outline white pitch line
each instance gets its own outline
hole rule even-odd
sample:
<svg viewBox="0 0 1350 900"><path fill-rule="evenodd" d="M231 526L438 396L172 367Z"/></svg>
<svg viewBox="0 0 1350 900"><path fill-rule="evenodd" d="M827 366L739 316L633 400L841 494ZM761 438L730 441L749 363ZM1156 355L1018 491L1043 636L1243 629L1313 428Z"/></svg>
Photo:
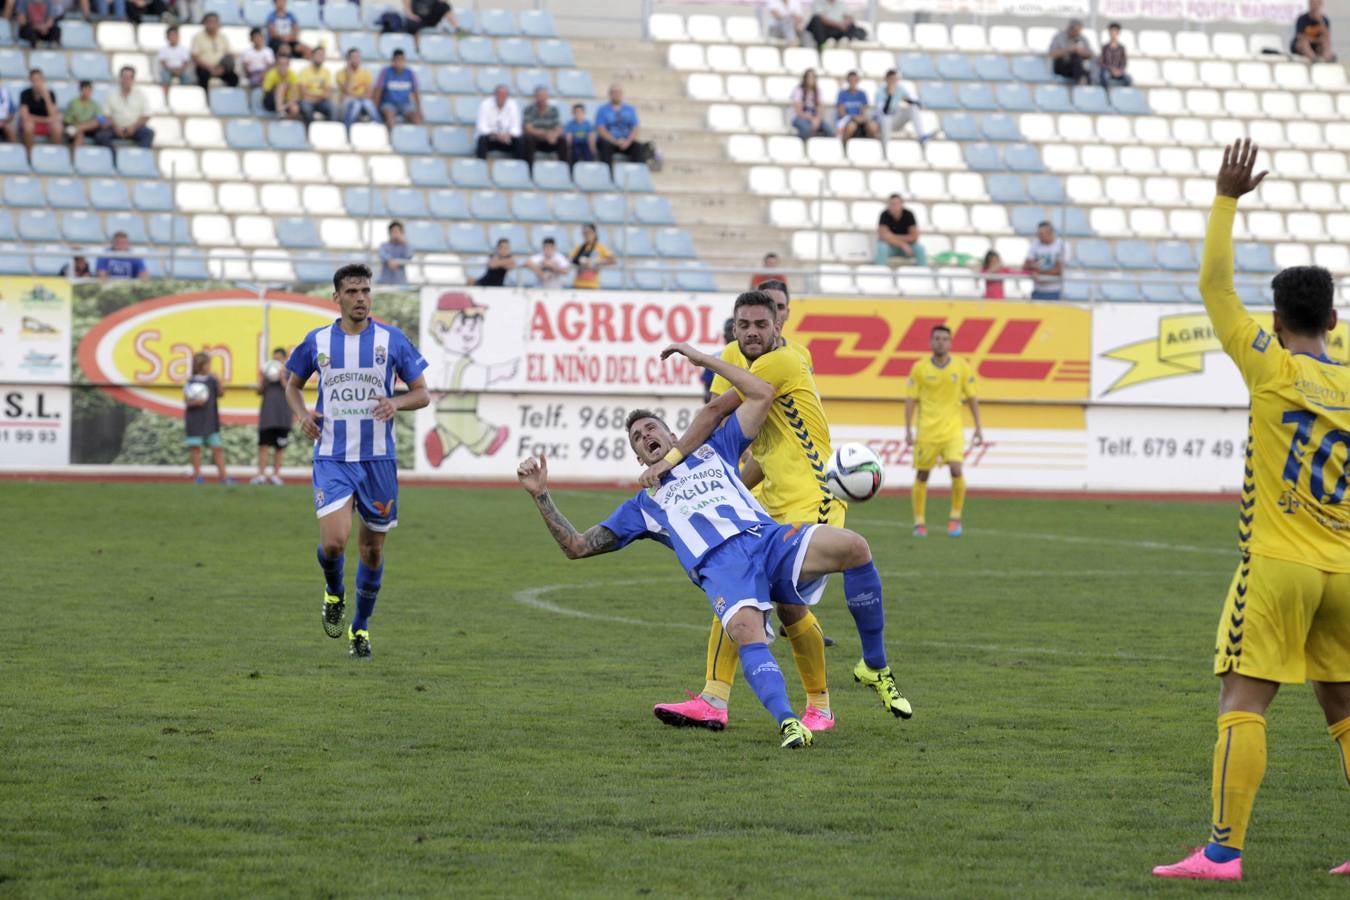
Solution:
<svg viewBox="0 0 1350 900"><path fill-rule="evenodd" d="M1023 538L1064 543L1092 544L1138 548L1142 549L1230 556L1236 560L1239 556L1236 546L1229 548L1183 544L1165 542L1088 536L978 528L975 534L1009 538ZM887 527L902 527L908 529L912 527L909 523L889 520L865 520L855 524L861 528L876 525Z"/></svg>

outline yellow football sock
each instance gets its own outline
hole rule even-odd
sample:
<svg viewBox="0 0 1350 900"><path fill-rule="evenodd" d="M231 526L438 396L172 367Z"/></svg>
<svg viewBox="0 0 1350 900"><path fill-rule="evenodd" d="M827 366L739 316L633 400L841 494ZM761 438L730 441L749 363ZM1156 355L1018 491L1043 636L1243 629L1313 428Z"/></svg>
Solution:
<svg viewBox="0 0 1350 900"><path fill-rule="evenodd" d="M1242 850L1255 798L1265 772L1267 758L1265 718L1252 712L1232 712L1218 716L1218 739L1215 746L1212 777L1213 817L1211 841L1234 850Z"/></svg>
<svg viewBox="0 0 1350 900"><path fill-rule="evenodd" d="M706 665L706 681L703 694L716 698L728 703L739 660L737 647L725 632L719 620L714 617L707 648Z"/></svg>
<svg viewBox="0 0 1350 900"><path fill-rule="evenodd" d="M1348 785L1350 785L1350 716L1332 725L1327 728L1333 739L1337 743L1340 754L1340 761L1342 772Z"/></svg>
<svg viewBox="0 0 1350 900"><path fill-rule="evenodd" d="M915 480L911 494L914 524L919 525L925 524L926 501L927 495L927 482Z"/></svg>
<svg viewBox="0 0 1350 900"><path fill-rule="evenodd" d="M795 661L809 704L829 713L830 705L827 684L824 635L815 616L809 610L802 619L786 628L786 634L791 644Z"/></svg>
<svg viewBox="0 0 1350 900"><path fill-rule="evenodd" d="M953 478L951 484L951 493L950 518L954 520L960 520L962 513L966 491L966 482L964 476Z"/></svg>

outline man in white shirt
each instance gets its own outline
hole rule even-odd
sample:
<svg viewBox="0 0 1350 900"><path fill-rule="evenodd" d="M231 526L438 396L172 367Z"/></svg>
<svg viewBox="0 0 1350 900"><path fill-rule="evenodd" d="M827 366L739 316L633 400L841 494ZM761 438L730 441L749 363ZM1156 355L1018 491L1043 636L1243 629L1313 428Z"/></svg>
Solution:
<svg viewBox="0 0 1350 900"><path fill-rule="evenodd" d="M784 40L794 45L800 44L804 32L806 18L803 13L803 0L765 0L762 9L762 19L764 30L767 36Z"/></svg>
<svg viewBox="0 0 1350 900"><path fill-rule="evenodd" d="M531 256L524 266L535 274L539 281L539 288L555 289L561 286L562 277L571 269L570 260L564 255L557 252L555 240L549 236L542 242L542 252Z"/></svg>
<svg viewBox="0 0 1350 900"><path fill-rule="evenodd" d="M514 158L523 159L522 118L518 104L509 95L509 89L505 84L498 84L494 91L494 95L482 101L478 113L476 127L476 156L485 160L490 152L504 153Z"/></svg>
<svg viewBox="0 0 1350 900"><path fill-rule="evenodd" d="M107 102L108 127L100 130L94 140L107 147L115 140L131 141L144 148L152 147L154 131L148 127L148 104L143 92L134 86L135 69L125 65L119 72L119 87L109 95Z"/></svg>
<svg viewBox="0 0 1350 900"><path fill-rule="evenodd" d="M1058 300L1062 296L1064 267L1067 257L1067 249L1064 241L1056 236L1053 226L1046 220L1038 225L1037 240L1029 246L1024 268L1033 275L1033 300Z"/></svg>
<svg viewBox="0 0 1350 900"><path fill-rule="evenodd" d="M0 84L0 134L6 142L13 143L18 142L19 116L19 107L10 91Z"/></svg>

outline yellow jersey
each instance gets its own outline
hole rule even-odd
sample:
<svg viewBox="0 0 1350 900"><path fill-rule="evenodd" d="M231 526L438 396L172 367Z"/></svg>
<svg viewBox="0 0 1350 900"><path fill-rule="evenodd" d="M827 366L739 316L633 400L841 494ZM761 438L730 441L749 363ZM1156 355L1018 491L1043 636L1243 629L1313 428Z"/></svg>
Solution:
<svg viewBox="0 0 1350 900"><path fill-rule="evenodd" d="M976 380L973 370L965 360L949 356L946 366L938 367L930 357L917 362L911 370L907 384L909 397L919 402L916 442L929 443L945 443L959 438L962 433L962 404L965 399L975 396Z"/></svg>
<svg viewBox="0 0 1350 900"><path fill-rule="evenodd" d="M1350 452L1350 370L1327 358L1288 352L1246 312L1233 286L1233 252L1231 235L1237 199L1217 196L1212 207L1200 273L1200 290L1217 338L1238 367L1250 393L1249 430L1239 520L1239 543L1244 556L1254 554L1299 563L1330 573L1350 573L1350 507L1346 506L1347 456Z"/></svg>
<svg viewBox="0 0 1350 900"><path fill-rule="evenodd" d="M827 521L842 502L834 498L825 485L825 471L831 452L829 428L811 368L809 351L792 342L762 355L748 366L751 373L774 386L776 399L760 432L749 448L765 475L755 494L771 517L782 522ZM744 369L747 362L737 343L732 341L722 351L721 358ZM730 382L718 376L710 388L715 396L731 389Z"/></svg>

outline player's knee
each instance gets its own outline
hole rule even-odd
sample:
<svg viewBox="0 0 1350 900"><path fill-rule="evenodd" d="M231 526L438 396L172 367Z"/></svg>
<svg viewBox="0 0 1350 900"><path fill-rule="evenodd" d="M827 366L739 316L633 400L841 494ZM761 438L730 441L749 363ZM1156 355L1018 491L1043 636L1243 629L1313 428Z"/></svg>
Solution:
<svg viewBox="0 0 1350 900"><path fill-rule="evenodd" d="M951 478L959 478L963 477L963 468L961 464L953 464L949 467Z"/></svg>
<svg viewBox="0 0 1350 900"><path fill-rule="evenodd" d="M345 549L345 542L330 538L321 540L321 545L323 552L327 558L332 559L342 555Z"/></svg>
<svg viewBox="0 0 1350 900"><path fill-rule="evenodd" d="M918 470L916 473L916 480L925 483L929 480L930 470Z"/></svg>
<svg viewBox="0 0 1350 900"><path fill-rule="evenodd" d="M371 541L362 541L359 545L359 551L361 559L368 567L375 568L382 564L382 544Z"/></svg>
<svg viewBox="0 0 1350 900"><path fill-rule="evenodd" d="M1313 684L1315 695L1324 712L1325 717L1328 724L1334 724L1350 717L1350 683L1336 682L1315 682Z"/></svg>
<svg viewBox="0 0 1350 900"><path fill-rule="evenodd" d="M841 546L841 564L844 569L849 569L864 565L872 561L870 546L864 537L857 533L849 530L844 530L845 539Z"/></svg>
<svg viewBox="0 0 1350 900"><path fill-rule="evenodd" d="M765 630L763 622L763 615L756 609L746 607L740 611L724 626L728 635L736 645L741 646L748 644L765 641Z"/></svg>

